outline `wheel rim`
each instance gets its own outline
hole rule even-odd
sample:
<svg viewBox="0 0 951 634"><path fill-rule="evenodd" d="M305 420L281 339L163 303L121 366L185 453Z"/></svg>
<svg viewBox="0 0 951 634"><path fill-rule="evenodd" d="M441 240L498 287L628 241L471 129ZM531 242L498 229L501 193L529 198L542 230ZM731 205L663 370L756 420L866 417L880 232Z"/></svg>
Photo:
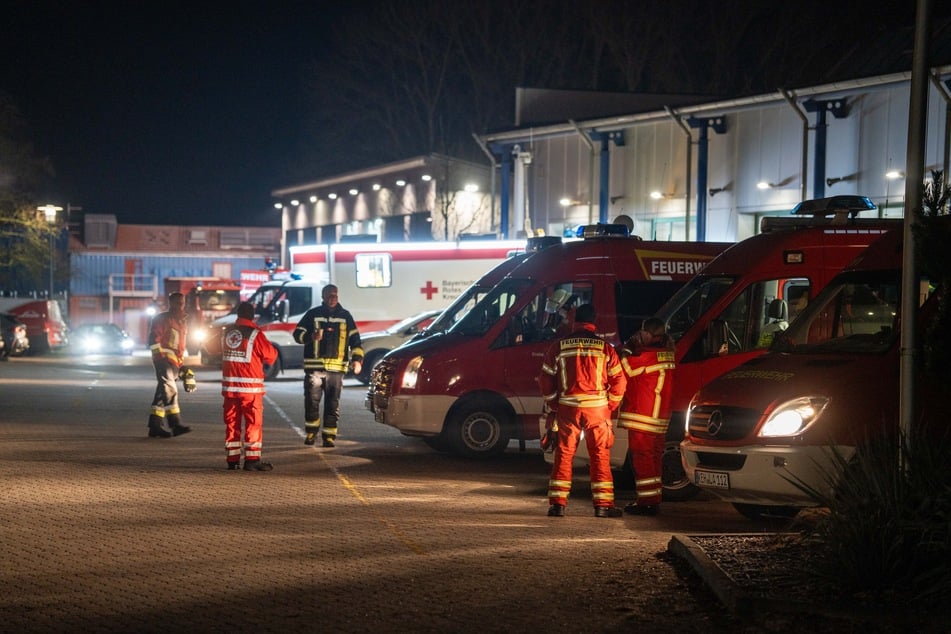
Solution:
<svg viewBox="0 0 951 634"><path fill-rule="evenodd" d="M468 449L478 452L482 452L493 449L499 443L501 436L501 426L498 420L484 413L471 414L464 420L460 430L463 443Z"/></svg>

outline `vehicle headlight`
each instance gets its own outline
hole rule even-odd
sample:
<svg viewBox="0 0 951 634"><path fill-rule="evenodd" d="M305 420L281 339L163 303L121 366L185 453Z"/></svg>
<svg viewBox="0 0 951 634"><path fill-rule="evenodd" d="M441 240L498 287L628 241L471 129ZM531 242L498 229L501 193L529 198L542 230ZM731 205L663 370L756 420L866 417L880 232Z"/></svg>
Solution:
<svg viewBox="0 0 951 634"><path fill-rule="evenodd" d="M202 343L206 340L207 333L206 329L202 328L198 328L194 333L194 338L197 343Z"/></svg>
<svg viewBox="0 0 951 634"><path fill-rule="evenodd" d="M402 375L401 388L411 390L416 388L418 380L419 371L423 361L423 356L418 356L410 360Z"/></svg>
<svg viewBox="0 0 951 634"><path fill-rule="evenodd" d="M818 420L828 403L829 398L814 396L797 398L780 404L772 413L763 425L759 433L761 437L793 436L803 432Z"/></svg>
<svg viewBox="0 0 951 634"><path fill-rule="evenodd" d="M102 344L99 338L94 336L91 336L84 339L82 343L83 347L86 351L93 352L99 351L102 346Z"/></svg>
<svg viewBox="0 0 951 634"><path fill-rule="evenodd" d="M124 339L121 341L121 345L122 349L130 349L134 347L134 342L130 339Z"/></svg>

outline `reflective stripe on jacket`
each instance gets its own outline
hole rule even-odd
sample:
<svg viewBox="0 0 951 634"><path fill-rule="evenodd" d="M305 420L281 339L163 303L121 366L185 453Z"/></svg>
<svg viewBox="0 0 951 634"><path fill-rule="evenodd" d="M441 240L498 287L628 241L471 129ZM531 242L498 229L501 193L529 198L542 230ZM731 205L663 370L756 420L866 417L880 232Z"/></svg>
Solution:
<svg viewBox="0 0 951 634"><path fill-rule="evenodd" d="M296 326L293 335L294 340L304 344L304 369L346 373L351 360L362 360L364 355L360 335L354 320L350 313L338 304L332 311L326 306L322 304L307 311ZM315 333L320 333L320 340L314 341Z"/></svg>
<svg viewBox="0 0 951 634"><path fill-rule="evenodd" d="M613 347L594 334L595 327L591 324L580 324L581 328L552 344L546 353L538 380L544 399L553 411L561 405L577 408L609 407L613 411L619 406L624 394L626 380L621 368L619 359Z"/></svg>
<svg viewBox="0 0 951 634"><path fill-rule="evenodd" d="M221 336L222 362L222 394L231 397L247 394L264 394L264 365L273 364L277 358L277 351L264 334L251 320L238 319L235 323L224 329Z"/></svg>
<svg viewBox="0 0 951 634"><path fill-rule="evenodd" d="M187 327L185 319L177 319L167 311L158 314L151 320L149 335L149 347L153 356L160 356L165 358L176 367L180 367L183 363L186 343Z"/></svg>
<svg viewBox="0 0 951 634"><path fill-rule="evenodd" d="M637 354L625 355L621 360L621 365L627 378L627 387L618 418L618 427L632 429L657 434L666 434L670 418L671 400L675 365L673 352L666 348L646 348Z"/></svg>

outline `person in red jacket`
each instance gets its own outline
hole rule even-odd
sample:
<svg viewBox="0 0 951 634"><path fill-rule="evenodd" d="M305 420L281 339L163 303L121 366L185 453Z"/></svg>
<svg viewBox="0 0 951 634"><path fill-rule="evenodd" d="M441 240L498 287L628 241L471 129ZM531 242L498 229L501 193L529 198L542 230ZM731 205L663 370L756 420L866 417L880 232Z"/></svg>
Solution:
<svg viewBox="0 0 951 634"><path fill-rule="evenodd" d="M549 516L564 517L572 482L572 464L582 430L587 444L593 505L595 517L619 517L622 513L614 504L613 478L610 466L610 448L613 443L612 414L619 406L624 393L626 381L616 352L613 347L595 334L596 313L593 304L583 304L576 309L574 330L551 345L545 355L538 380L546 406L555 413L556 436L552 469L549 484Z"/></svg>
<svg viewBox="0 0 951 634"><path fill-rule="evenodd" d="M630 337L621 352L621 365L628 381L618 420L618 427L627 429L631 462L635 477L636 501L625 506L624 512L637 515L657 515L662 497L662 462L671 408L671 397L675 366L674 344L666 331L665 323L656 317L644 321L641 330Z"/></svg>
<svg viewBox="0 0 951 634"><path fill-rule="evenodd" d="M178 394L176 382L181 372L184 359L187 333L185 306L185 298L182 293L174 292L168 295L168 311L157 314L151 321L148 341L157 381L157 385L152 402L148 424L150 438L165 438L190 432L190 428L181 424ZM167 421L171 431L165 429L163 424Z"/></svg>
<svg viewBox="0 0 951 634"><path fill-rule="evenodd" d="M248 302L242 302L237 309L237 318L235 323L223 329L221 337L222 363L222 387L224 420L226 428L225 443L228 470L239 470L243 444L244 454L244 471L271 471L274 465L261 460L263 441L263 405L265 366L273 364L277 358L277 351L254 322L254 306ZM242 440L242 422L245 428Z"/></svg>

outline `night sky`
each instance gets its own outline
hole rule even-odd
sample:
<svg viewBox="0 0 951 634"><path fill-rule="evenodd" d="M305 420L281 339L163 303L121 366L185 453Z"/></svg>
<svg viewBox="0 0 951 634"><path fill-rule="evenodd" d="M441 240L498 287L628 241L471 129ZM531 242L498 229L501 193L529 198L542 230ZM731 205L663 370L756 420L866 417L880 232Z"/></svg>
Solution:
<svg viewBox="0 0 951 634"><path fill-rule="evenodd" d="M279 226L280 220L269 191L325 175L326 169L356 158L353 146L316 148L313 141L314 107L306 93L306 66L314 61L337 63L339 53L329 50L330 34L340 31L341 13L359 30L372 17L374 0L327 1L283 0L276 2L87 1L7 0L0 11L0 91L10 96L28 125L36 153L49 158L56 173L36 194L40 202L79 206L87 213L115 214L121 223ZM811 8L799 7L797 18L843 21L842 36L829 42L797 42L794 46L832 46L831 60L843 48L876 44L858 24L861 17L891 20L882 10L867 11L873 5L853 1L833 2L836 12L820 10L824 2L811 0ZM754 5L773 13L772 0L709 0L715 8L741 10ZM895 13L914 16L914 0L883 0ZM313 173L306 157L321 153L324 171ZM573 5L539 1L546 11ZM769 23L769 30L790 31L787 23ZM693 60L703 66L707 55L694 53ZM506 96L515 89L503 81ZM764 31L762 40L768 42L774 35ZM707 30L692 30L700 40ZM695 1L687 6L711 8Z"/></svg>
<svg viewBox="0 0 951 634"><path fill-rule="evenodd" d="M287 183L288 173L301 140L305 102L300 99L302 64L321 52L320 43L330 21L322 2L231 3L18 1L4 3L0 40L3 62L0 66L0 90L10 95L28 124L37 154L50 157L57 174L38 196L57 204L82 206L86 213L111 213L124 223L203 224L277 226L280 221L268 192Z"/></svg>

